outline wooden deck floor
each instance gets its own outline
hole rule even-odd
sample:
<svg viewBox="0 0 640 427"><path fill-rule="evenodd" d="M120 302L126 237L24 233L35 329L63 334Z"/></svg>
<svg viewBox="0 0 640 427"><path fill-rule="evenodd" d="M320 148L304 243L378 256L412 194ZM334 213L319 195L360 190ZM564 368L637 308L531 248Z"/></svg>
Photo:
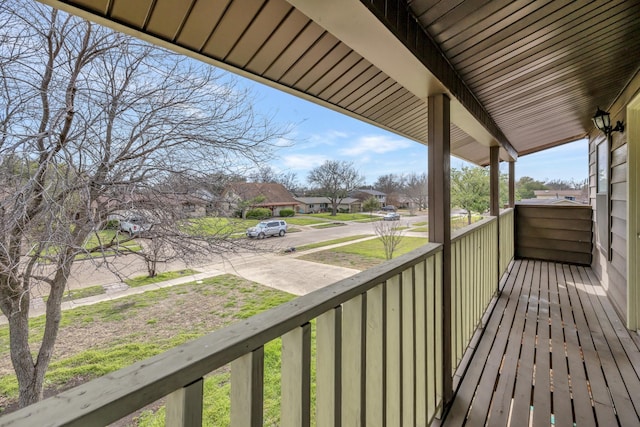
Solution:
<svg viewBox="0 0 640 427"><path fill-rule="evenodd" d="M614 311L590 268L536 261L521 260L515 262L496 303L448 414L441 425L447 426L550 426L640 426L640 352L638 334L628 332Z"/></svg>

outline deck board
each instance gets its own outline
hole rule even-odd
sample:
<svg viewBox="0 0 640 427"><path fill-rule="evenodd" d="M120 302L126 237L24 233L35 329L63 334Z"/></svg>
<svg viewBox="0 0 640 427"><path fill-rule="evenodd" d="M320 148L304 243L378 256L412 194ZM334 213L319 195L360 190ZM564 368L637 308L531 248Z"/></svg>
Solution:
<svg viewBox="0 0 640 427"><path fill-rule="evenodd" d="M640 340L625 329L590 268L542 261L520 260L514 262L482 336L476 346L467 371L460 384L450 410L440 425L446 426L533 426L598 425L615 426L640 425Z"/></svg>

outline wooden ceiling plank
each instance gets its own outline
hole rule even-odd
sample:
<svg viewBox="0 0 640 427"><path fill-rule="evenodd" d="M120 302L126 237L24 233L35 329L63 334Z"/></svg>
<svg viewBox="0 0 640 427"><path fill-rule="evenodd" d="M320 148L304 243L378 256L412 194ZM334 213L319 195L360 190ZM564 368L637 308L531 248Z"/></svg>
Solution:
<svg viewBox="0 0 640 427"><path fill-rule="evenodd" d="M150 10L153 4L153 0L141 0L134 2L126 0L114 0L110 17L115 20L126 24L138 29L142 29L146 21L147 21Z"/></svg>
<svg viewBox="0 0 640 427"><path fill-rule="evenodd" d="M180 32L176 38L176 43L199 53L207 41L218 24L229 4L233 0L197 0L187 18Z"/></svg>
<svg viewBox="0 0 640 427"><path fill-rule="evenodd" d="M246 66L259 50L260 48L271 36L291 12L293 7L284 1L268 1L258 15L235 45L225 59L230 63L236 65L241 68L245 68Z"/></svg>
<svg viewBox="0 0 640 427"><path fill-rule="evenodd" d="M621 29L595 23L590 23L589 30L573 34L568 38L554 44L555 39L522 52L510 59L497 66L475 69L473 73L469 73L468 83L473 87L480 88L477 92L479 96L483 94L510 82L524 81L527 75L543 67L562 66L562 64L588 59L591 55L584 55L585 50L592 52L592 46L609 44L613 40L618 43L618 31Z"/></svg>
<svg viewBox="0 0 640 427"><path fill-rule="evenodd" d="M305 55L306 52L319 41L326 32L322 27L312 22L310 22L291 42L287 47L270 66L264 73L264 76L278 82L285 73L291 69L296 63L298 59Z"/></svg>
<svg viewBox="0 0 640 427"><path fill-rule="evenodd" d="M595 8L596 2L592 2L587 7L571 13L559 19L551 25L539 28L526 34L519 35L517 40L509 40L509 43L504 42L478 53L473 61L466 60L459 62L459 66L470 72L492 62L497 66L515 56L537 48L538 45L548 42L558 42L568 37L574 32L580 32L580 26L586 29L585 22L591 20L591 24L600 27L609 15L605 15L601 13L612 11L603 7ZM621 2L612 9L621 12L626 8ZM469 65L472 61L474 65Z"/></svg>
<svg viewBox="0 0 640 427"><path fill-rule="evenodd" d="M76 0L75 3L82 8L96 13L102 16L106 16L109 11L110 0Z"/></svg>
<svg viewBox="0 0 640 427"><path fill-rule="evenodd" d="M305 92L306 92L324 76L335 64L340 62L350 55L351 51L347 46L342 43L338 43L322 58L299 79L295 84L296 87Z"/></svg>
<svg viewBox="0 0 640 427"><path fill-rule="evenodd" d="M384 103L392 103L397 97L396 93L404 93L408 94L410 93L396 83L393 79L389 78L383 73L380 74L385 77L385 78L378 83L373 90L354 101L350 104L346 105L347 109L355 112L360 111L360 112L368 110L367 105L371 105L375 97L384 96L383 93L387 94L386 100L380 102L379 108L384 108Z"/></svg>
<svg viewBox="0 0 640 427"><path fill-rule="evenodd" d="M289 86L295 87L300 80L311 70L317 66L327 55L330 52L339 44L339 41L329 33L324 32L317 42L300 57L292 67L280 78L280 82Z"/></svg>
<svg viewBox="0 0 640 427"><path fill-rule="evenodd" d="M308 89L308 92L316 96L321 93L335 81L350 70L349 69L361 61L362 57L355 52L351 51L347 56L333 67Z"/></svg>
<svg viewBox="0 0 640 427"><path fill-rule="evenodd" d="M472 51L480 51L491 48L490 40L494 42L506 39L512 36L516 37L520 34L526 35L532 28L537 28L534 23L549 13L562 8L563 2L559 2L551 0L543 0L530 3L516 3L506 8L501 13L503 14L502 19L496 21L493 16L490 20L492 24L463 40L455 37L440 45L452 62L457 63L465 59L465 52ZM506 15L507 10L512 13Z"/></svg>
<svg viewBox="0 0 640 427"><path fill-rule="evenodd" d="M269 68L279 55L290 43L293 35L299 34L309 23L309 19L301 13L294 9L271 36L262 46L246 66L246 69L260 76Z"/></svg>
<svg viewBox="0 0 640 427"><path fill-rule="evenodd" d="M222 59L226 58L229 53L257 15L264 4L264 0L249 0L240 2L236 1L232 2L225 12L213 33L202 49L203 53L214 58Z"/></svg>
<svg viewBox="0 0 640 427"><path fill-rule="evenodd" d="M336 103L348 109L360 99L366 98L370 94L374 93L390 78L376 68L372 66L367 72L360 77L364 79L355 89L346 94L336 94L343 97L336 99Z"/></svg>
<svg viewBox="0 0 640 427"><path fill-rule="evenodd" d="M362 59L345 73L333 82L320 93L321 98L328 100L333 103L331 99L342 90L346 88L347 91L352 92L348 88L364 73L371 67L370 63L363 59Z"/></svg>
<svg viewBox="0 0 640 427"><path fill-rule="evenodd" d="M177 2L170 0L157 0L153 9L146 28L148 32L169 41L174 41L180 29L182 28L186 18L192 7L191 1L185 1Z"/></svg>

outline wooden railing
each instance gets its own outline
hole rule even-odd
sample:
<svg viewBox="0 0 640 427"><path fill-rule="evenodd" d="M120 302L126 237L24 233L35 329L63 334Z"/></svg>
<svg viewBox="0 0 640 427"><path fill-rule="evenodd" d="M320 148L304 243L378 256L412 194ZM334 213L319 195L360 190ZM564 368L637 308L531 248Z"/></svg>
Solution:
<svg viewBox="0 0 640 427"><path fill-rule="evenodd" d="M429 425L442 407L443 384L442 293L442 244L427 244L422 248L346 279L151 358L105 376L1 418L2 426L37 426L56 425L103 426L119 419L161 398L166 396L166 426L198 426L202 424L203 378L216 369L231 363L231 424L235 426L259 426L263 425L264 346L275 339L282 338L281 367L280 426L308 426L314 416L316 426L353 425ZM473 245L492 246L484 241L491 226L482 225L457 240L461 253L471 252ZM470 269L467 280L479 273L483 278L482 289L471 290L471 295L486 297L495 286L487 283L494 275L480 267L474 267L470 258L460 266ZM480 307L465 297L462 307L468 306L477 314ZM315 410L312 414L311 382L315 379ZM462 316L466 323L461 327L468 333L473 321ZM313 377L311 362L315 350L316 371ZM312 338L315 327L315 344Z"/></svg>
<svg viewBox="0 0 640 427"><path fill-rule="evenodd" d="M592 260L593 237L592 232L592 207L588 205L575 205L571 206L555 205L537 205L517 204L515 211L516 236L515 243L516 257L586 265L590 265Z"/></svg>
<svg viewBox="0 0 640 427"><path fill-rule="evenodd" d="M452 267L451 284L451 319L452 341L451 355L453 375L460 364L470 342L490 302L497 290L498 282L498 240L497 229L498 223L496 217L490 217L467 227L452 236L451 251Z"/></svg>
<svg viewBox="0 0 640 427"><path fill-rule="evenodd" d="M19 411L0 418L1 426L32 425L106 425L166 396L166 426L201 426L202 420L204 377L217 369L231 364L231 426L263 426L265 376L265 345L281 338L280 426L389 425L428 425L440 414L443 407L444 382L453 378L498 288L499 277L507 268L514 251L513 232L514 210L503 211L500 218L491 217L469 226L451 237L451 313L443 312L442 244L428 244L417 250L201 338L68 391ZM443 318L451 315L451 349L444 349ZM452 372L443 372L445 356L451 360ZM501 232L498 240L498 220ZM311 364L315 358L315 373Z"/></svg>

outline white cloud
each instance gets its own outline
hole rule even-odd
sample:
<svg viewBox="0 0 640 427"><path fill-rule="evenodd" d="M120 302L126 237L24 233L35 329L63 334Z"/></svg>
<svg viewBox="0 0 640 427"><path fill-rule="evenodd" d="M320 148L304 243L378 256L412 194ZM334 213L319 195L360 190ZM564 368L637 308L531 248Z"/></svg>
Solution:
<svg viewBox="0 0 640 427"><path fill-rule="evenodd" d="M404 149L411 147L412 141L400 139L384 135L375 135L373 136L363 136L358 139L349 147L341 149L339 153L346 156L359 156L366 153L382 154Z"/></svg>
<svg viewBox="0 0 640 427"><path fill-rule="evenodd" d="M325 155L319 154L293 154L282 157L282 162L286 169L297 170L305 170L314 168L324 163L329 157Z"/></svg>

